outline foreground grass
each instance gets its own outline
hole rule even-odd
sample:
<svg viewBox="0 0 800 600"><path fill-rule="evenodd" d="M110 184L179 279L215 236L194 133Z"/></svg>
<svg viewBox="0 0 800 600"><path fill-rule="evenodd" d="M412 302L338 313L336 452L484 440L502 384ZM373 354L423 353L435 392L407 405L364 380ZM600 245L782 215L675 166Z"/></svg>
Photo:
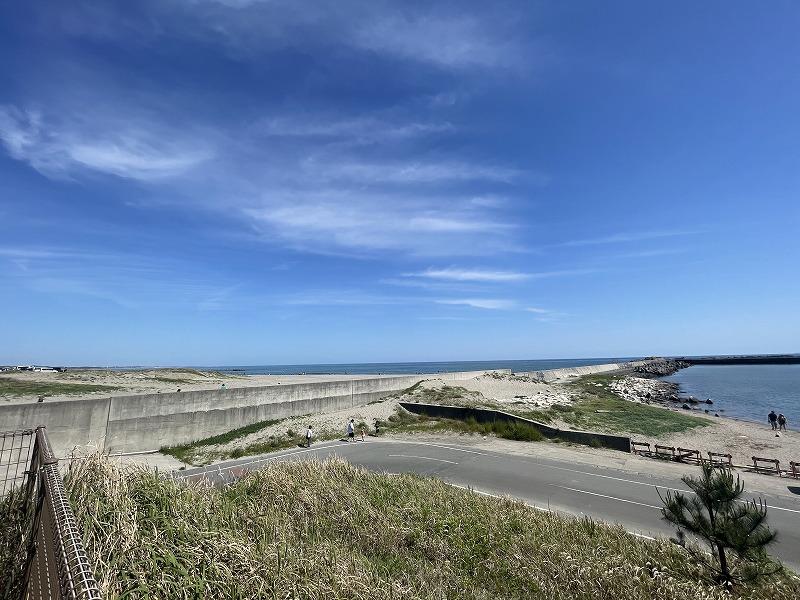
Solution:
<svg viewBox="0 0 800 600"><path fill-rule="evenodd" d="M18 380L10 377L0 377L0 397L20 397L33 395L40 396L81 395L96 392L111 392L120 389L120 387L95 384L80 384L66 383L54 381L50 382L39 382Z"/></svg>
<svg viewBox="0 0 800 600"><path fill-rule="evenodd" d="M666 541L652 542L629 536L622 528L603 525L587 519L573 520L534 510L518 502L489 498L448 486L437 480L408 475L394 476L372 474L343 461L274 463L222 490L176 482L142 469L120 470L98 455L74 465L65 481L104 598L348 598L587 599L654 598L676 600L730 598L723 590L698 581L707 575L691 562L684 550ZM800 583L792 576L783 576L758 588L737 591L734 597L787 599L800 597Z"/></svg>
<svg viewBox="0 0 800 600"><path fill-rule="evenodd" d="M21 587L24 578L25 552L20 550L20 543L23 539L26 530L24 517L29 507L22 485L12 489L4 498L0 499L0 599L22 598Z"/></svg>

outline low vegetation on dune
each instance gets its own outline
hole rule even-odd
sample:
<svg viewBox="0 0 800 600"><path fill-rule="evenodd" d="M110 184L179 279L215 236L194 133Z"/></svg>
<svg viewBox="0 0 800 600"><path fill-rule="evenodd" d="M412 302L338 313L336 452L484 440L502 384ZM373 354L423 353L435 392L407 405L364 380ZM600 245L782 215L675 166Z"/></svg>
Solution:
<svg viewBox="0 0 800 600"><path fill-rule="evenodd" d="M114 392L120 387L88 383L84 384L78 383L68 383L60 381L30 381L17 379L10 377L0 377L0 398L18 398L32 396L48 397L53 396L76 396L98 392Z"/></svg>
<svg viewBox="0 0 800 600"><path fill-rule="evenodd" d="M577 393L577 398L574 404L574 411L562 414L563 420L576 428L599 431L614 432L624 431L652 438L710 425L708 419L689 415L679 411L665 409L663 406L644 404L623 399L609 387L611 381L620 376L606 375L583 377L570 385Z"/></svg>
<svg viewBox="0 0 800 600"><path fill-rule="evenodd" d="M608 387L614 376L602 375L583 378L569 386L574 400L569 404L555 404L545 409L532 410L515 404L502 404L485 399L481 394L458 386L425 387L420 383L384 400L390 400L502 410L533 421L566 428L603 433L639 434L651 439L667 434L708 425L708 420L675 411L623 399ZM178 446L161 448L161 452L171 455L189 465L203 465L227 459L258 455L296 446L304 443L303 432L290 429L245 443L232 443L279 423L281 421L267 421L246 426L224 434ZM544 441L545 437L533 426L500 422L479 423L473 417L464 421L418 416L398 407L397 412L381 425L383 433L402 433L444 431L465 434L491 435L518 441ZM339 432L316 431L315 441L340 437ZM368 424L362 422L357 424L357 429L369 429Z"/></svg>
<svg viewBox="0 0 800 600"><path fill-rule="evenodd" d="M586 431L602 433L630 433L652 438L709 425L709 420L672 410L665 410L663 406L645 404L624 399L611 389L610 383L620 375L595 375L583 377L569 384L558 384L559 389L570 391L571 403L555 403L546 408L536 409L516 403L498 403L487 400L481 394L467 390L461 387L445 385L439 388L426 388L420 384L402 392L401 400L422 403L496 409L529 419L536 422Z"/></svg>
<svg viewBox="0 0 800 600"><path fill-rule="evenodd" d="M566 385L572 392L573 400L570 404L556 404L541 410L521 410L515 407L510 407L509 412L543 423L557 425L561 423L573 429L606 433L637 434L651 439L670 434L710 425L707 419L686 414L678 411L666 409L662 406L645 404L624 399L612 390L609 385L618 376L608 375L596 375L583 377L577 381Z"/></svg>
<svg viewBox="0 0 800 600"><path fill-rule="evenodd" d="M491 405L492 403L488 401L478 392L471 391L459 386L454 386L444 385L440 387L429 388L424 386L420 383L404 391L400 396L401 400L405 401L432 404L474 407L482 407Z"/></svg>
<svg viewBox="0 0 800 600"><path fill-rule="evenodd" d="M373 474L340 460L276 463L249 474L225 489L179 482L142 468L121 469L99 455L72 464L65 481L104 598L354 598L552 599L653 598L680 600L737 598L786 600L800 597L800 583L795 576L783 573L755 587L735 589L732 596L713 583L713 574L691 559L687 550L664 540L655 542L633 537L620 528L585 519L570 519L535 510L516 501L486 497L427 478Z"/></svg>
<svg viewBox="0 0 800 600"><path fill-rule="evenodd" d="M201 466L230 459L259 455L304 445L305 441L304 432L288 429L283 432L266 436L247 443L241 441L248 437L282 422L282 420L261 422L236 429L226 433L181 445L160 448L160 452L174 457L188 465ZM497 422L479 423L474 417L463 421L448 419L438 419L417 415L398 407L395 413L382 423L382 434L444 431L465 434L491 435L518 441L541 441L546 438L534 427L526 424ZM315 432L315 442L340 437L339 433ZM365 422L359 422L356 427L358 431L369 428Z"/></svg>

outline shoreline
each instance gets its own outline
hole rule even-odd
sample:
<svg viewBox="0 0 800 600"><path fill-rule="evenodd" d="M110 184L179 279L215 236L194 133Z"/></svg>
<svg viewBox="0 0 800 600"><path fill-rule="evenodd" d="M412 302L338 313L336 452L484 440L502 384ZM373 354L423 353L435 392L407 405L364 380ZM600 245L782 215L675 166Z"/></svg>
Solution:
<svg viewBox="0 0 800 600"><path fill-rule="evenodd" d="M751 456L779 459L784 470L789 468L789 461L800 462L800 436L791 427L777 438L768 424L724 415L716 416L697 410L685 410L668 399L667 386L675 385L657 378L636 376L634 372L617 373L620 391L614 391L626 400L645 403L668 410L677 410L709 421L707 426L663 436L659 439L645 439L639 434L622 431L614 432L639 441L670 446L699 449L705 456L708 451L732 454L734 464L745 466L752 463ZM47 396L44 401L97 398L166 392L175 392L178 387L185 391L218 389L224 384L226 389L350 379L376 378L375 375L229 375L182 371L144 370L135 372L87 370L63 373L57 380L63 383L83 381L90 385L111 385L120 387L112 395L107 391L71 396ZM427 387L460 387L472 393L475 399L502 406L528 407L532 410L546 408L554 404L570 404L574 399L569 387L561 383L543 383L528 377L504 374L483 375L464 380L444 380L431 373L423 385ZM333 436L340 435L350 418L362 420L370 427L376 419L385 420L394 413L396 401L382 401L374 404L354 407L335 413L291 417L251 438L244 439L243 443L256 442L259 436L284 435L288 427L303 431L312 423L316 432ZM23 380L53 382L51 373L25 373L14 376ZM1 402L16 404L37 402L36 395Z"/></svg>

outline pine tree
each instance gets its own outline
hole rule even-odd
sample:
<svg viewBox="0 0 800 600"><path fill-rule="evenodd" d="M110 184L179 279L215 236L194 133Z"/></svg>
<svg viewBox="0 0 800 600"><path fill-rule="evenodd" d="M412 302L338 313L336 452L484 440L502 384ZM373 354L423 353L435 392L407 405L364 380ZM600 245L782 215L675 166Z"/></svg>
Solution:
<svg viewBox="0 0 800 600"><path fill-rule="evenodd" d="M676 492L667 492L662 511L663 518L677 526L677 542L685 546L685 532L689 532L705 540L711 547L711 558L691 546L686 547L714 573L716 581L730 589L735 583L754 581L758 578L778 573L783 567L768 557L764 548L775 540L777 534L766 526L767 508L763 500L744 501L740 499L745 489L737 474L735 483L730 469L715 467L705 462L701 467L701 477L685 476L681 479L693 491L693 495ZM730 553L734 554L739 560L732 564Z"/></svg>

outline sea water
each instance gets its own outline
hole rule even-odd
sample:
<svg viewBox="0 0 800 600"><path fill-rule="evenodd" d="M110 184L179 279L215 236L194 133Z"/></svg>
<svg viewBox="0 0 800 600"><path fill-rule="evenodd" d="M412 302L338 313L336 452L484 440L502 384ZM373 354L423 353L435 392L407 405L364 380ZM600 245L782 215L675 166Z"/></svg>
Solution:
<svg viewBox="0 0 800 600"><path fill-rule="evenodd" d="M693 396L702 401L710 398L714 404L708 408L723 416L761 423L767 426L767 415L772 410L787 416L787 429L800 430L800 364L775 365L760 364L758 365L698 365L689 367L662 379L678 384L682 396Z"/></svg>
<svg viewBox="0 0 800 600"><path fill-rule="evenodd" d="M214 370L225 373L236 373L252 375L270 374L275 375L313 374L427 374L445 372L458 372L503 369L509 369L514 373L518 373L575 367L627 362L638 359L627 357L604 358L513 360L467 361L423 362L329 364L268 365L254 366L201 367L206 370Z"/></svg>
<svg viewBox="0 0 800 600"><path fill-rule="evenodd" d="M708 409L723 416L767 424L767 415L772 409L787 416L789 429L800 430L800 364L778 365L761 364L757 365L698 365L689 367L663 379L678 384L682 396L693 396L701 400L711 399L713 403ZM227 373L288 375L299 374L421 374L501 369L508 369L516 373L625 362L638 359L634 357L602 357L602 358L421 362L323 364L269 365L246 366L202 367Z"/></svg>

